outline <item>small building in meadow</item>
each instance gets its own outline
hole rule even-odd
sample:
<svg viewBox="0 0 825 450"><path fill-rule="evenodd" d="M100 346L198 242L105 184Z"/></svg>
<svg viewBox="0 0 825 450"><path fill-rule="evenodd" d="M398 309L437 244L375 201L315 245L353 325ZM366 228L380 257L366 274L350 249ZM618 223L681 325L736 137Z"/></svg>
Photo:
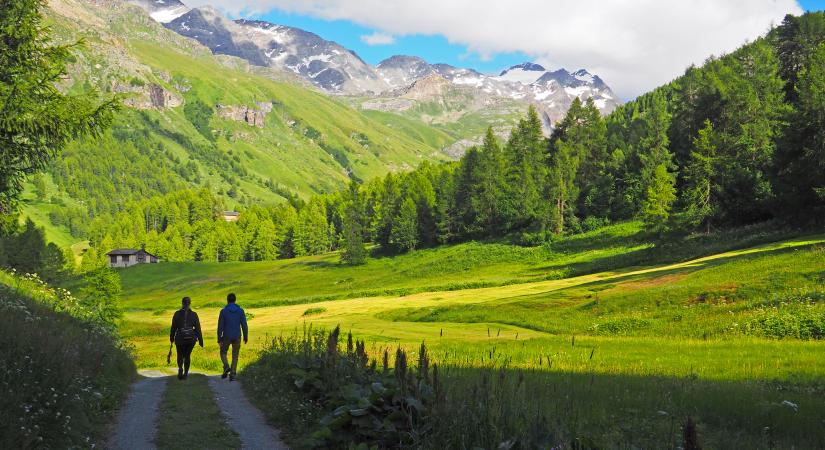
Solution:
<svg viewBox="0 0 825 450"><path fill-rule="evenodd" d="M108 266L112 268L118 268L129 267L138 264L158 263L160 261L158 257L149 253L142 249L115 249L108 253Z"/></svg>
<svg viewBox="0 0 825 450"><path fill-rule="evenodd" d="M224 211L222 214L222 218L227 222L234 222L238 221L240 214L239 212L235 211Z"/></svg>

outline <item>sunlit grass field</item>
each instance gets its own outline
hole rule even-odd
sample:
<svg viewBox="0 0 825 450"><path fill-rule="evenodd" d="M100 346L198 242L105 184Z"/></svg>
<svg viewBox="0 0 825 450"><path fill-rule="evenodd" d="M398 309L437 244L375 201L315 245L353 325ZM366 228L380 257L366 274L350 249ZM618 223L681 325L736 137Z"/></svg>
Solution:
<svg viewBox="0 0 825 450"><path fill-rule="evenodd" d="M623 224L539 248L519 248L500 243L475 243L422 251L400 257L371 259L365 267L340 266L336 254L268 263L226 264L160 264L123 270L125 318L123 332L134 345L140 367L164 366L170 318L182 295L191 295L206 333L207 348L194 351L193 365L210 372L220 369L214 331L222 298L233 290L250 317L251 342L242 353L242 365L255 360L255 350L273 337L309 327L340 327L365 340L373 354L401 345L414 350L424 340L434 359L460 382L463 374L488 366L527 371L529 383L536 388L528 400L558 416L567 432L620 438L624 444L672 441L686 415L697 416L712 447L759 448L765 441L795 445L804 433L804 448L825 444L825 347L821 339L825 324L825 235L807 235L759 245L754 242L729 240L724 245L735 249L684 260L678 250L663 256L654 252L636 224ZM707 243L692 250L698 256L723 244Z"/></svg>

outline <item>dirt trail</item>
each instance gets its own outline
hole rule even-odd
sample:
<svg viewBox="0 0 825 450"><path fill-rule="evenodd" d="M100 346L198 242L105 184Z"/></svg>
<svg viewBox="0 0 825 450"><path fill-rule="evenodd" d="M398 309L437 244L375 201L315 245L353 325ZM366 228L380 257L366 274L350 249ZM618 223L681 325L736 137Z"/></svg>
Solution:
<svg viewBox="0 0 825 450"><path fill-rule="evenodd" d="M154 440L156 432L156 423L159 406L167 385L168 377L160 372L154 371L141 371L140 374L142 378L134 384L128 399L123 409L119 411L113 430L106 444L106 448L114 450L155 450Z"/></svg>
<svg viewBox="0 0 825 450"><path fill-rule="evenodd" d="M239 381L229 381L218 376L209 376L209 383L218 404L229 425L239 434L242 444L242 448L253 450L263 449L280 450L288 450L288 448L280 439L279 432L267 424L261 412L250 403L243 392Z"/></svg>

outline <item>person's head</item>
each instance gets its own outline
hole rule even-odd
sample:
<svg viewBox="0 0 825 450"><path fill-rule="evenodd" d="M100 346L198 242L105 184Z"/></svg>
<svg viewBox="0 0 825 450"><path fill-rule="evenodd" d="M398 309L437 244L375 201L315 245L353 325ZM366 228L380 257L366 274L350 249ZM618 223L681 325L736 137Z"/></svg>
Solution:
<svg viewBox="0 0 825 450"><path fill-rule="evenodd" d="M190 307L191 301L190 297L186 296L188 297L183 297L182 302L182 307L185 309Z"/></svg>
<svg viewBox="0 0 825 450"><path fill-rule="evenodd" d="M236 302L236 296L234 293L230 293L227 297L227 302L231 304L237 303Z"/></svg>

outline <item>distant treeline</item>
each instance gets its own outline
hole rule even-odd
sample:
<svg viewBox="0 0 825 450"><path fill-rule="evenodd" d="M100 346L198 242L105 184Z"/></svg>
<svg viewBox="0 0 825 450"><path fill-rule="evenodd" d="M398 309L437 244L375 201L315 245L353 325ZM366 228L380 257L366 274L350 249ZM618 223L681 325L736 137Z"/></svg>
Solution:
<svg viewBox="0 0 825 450"><path fill-rule="evenodd" d="M572 233L627 219L642 218L652 232L709 230L776 219L812 223L825 215L825 14L820 12L788 18L768 35L721 58L710 58L702 68L689 68L684 76L624 105L603 119L592 101L574 101L564 120L558 123L549 139L542 134L540 117L532 107L505 142L499 142L490 130L479 148L471 148L458 162L439 165L425 163L412 172L386 176L332 195L316 196L306 203L294 201L289 205L247 208L236 225L218 219L219 201L206 191L177 193L130 204L112 220L98 219L89 231L97 247L143 246L169 260L261 260L319 253L343 247L345 261L362 262L365 242L377 243L384 251L396 252L445 243L508 236L523 244L537 244L562 233Z"/></svg>

